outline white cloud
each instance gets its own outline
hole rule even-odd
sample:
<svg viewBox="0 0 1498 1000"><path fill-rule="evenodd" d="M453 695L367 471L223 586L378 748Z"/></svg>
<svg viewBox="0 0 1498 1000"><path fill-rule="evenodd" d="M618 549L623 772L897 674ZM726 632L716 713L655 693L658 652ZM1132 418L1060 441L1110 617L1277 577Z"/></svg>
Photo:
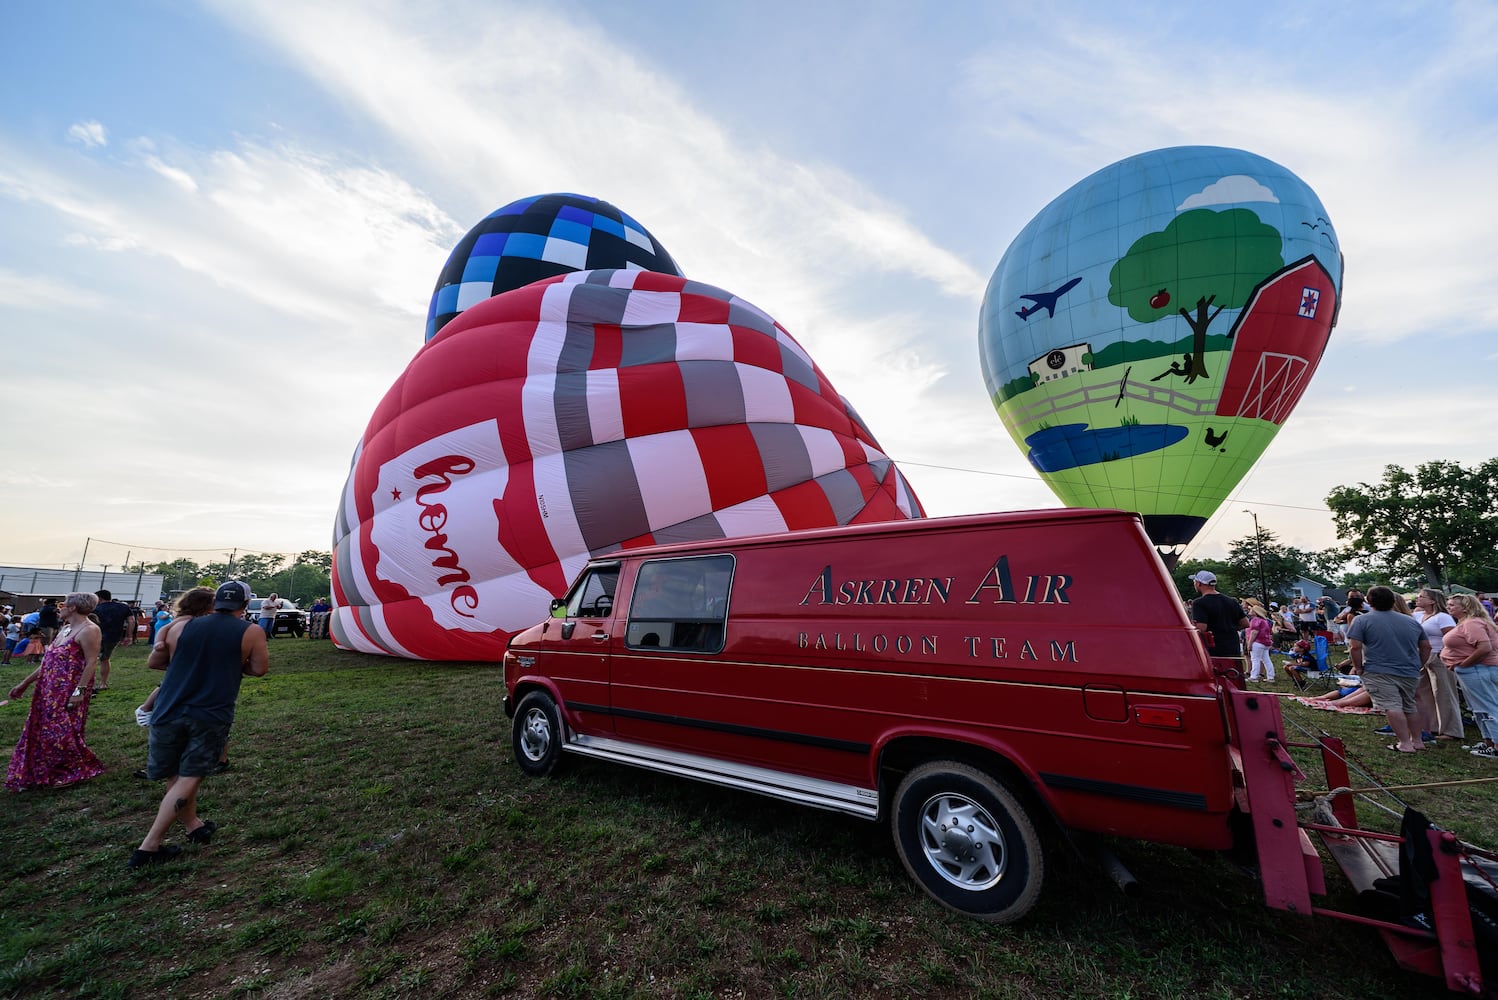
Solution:
<svg viewBox="0 0 1498 1000"><path fill-rule="evenodd" d="M67 243L111 251L130 249L169 260L234 292L291 314L346 320L348 301L423 317L437 272L461 230L426 197L389 171L316 154L291 146L267 147L245 143L235 149L201 153L184 150L175 155L192 169L171 168L151 154L141 159L148 170L173 179L176 194L155 194L127 173L114 176L108 184L84 186L17 152L5 158L10 173L0 175L0 193L48 206L85 230L66 236ZM419 326L413 334L412 347L420 344Z"/></svg>
<svg viewBox="0 0 1498 1000"><path fill-rule="evenodd" d="M1498 216L1480 210L1498 155L1483 90L1498 21L1482 2L1430 20L1393 81L1379 59L1349 73L1346 37L1317 14L1326 57L1307 61L1272 37L1304 33L1287 6L1255 11L1263 34L1141 58L1169 36L1221 41L1219 17L1161 7L1130 23L1090 4L1083 19L1002 4L964 21L961 39L937 18L890 18L879 4L860 14L859 59L841 60L829 35L822 61L715 36L713 61L745 82L703 91L670 46L702 46L711 11L607 32L590 21L587 2L548 6L452 0L443 17L462 33L433 31L426 10L407 0L320 0L293 9L265 0L209 0L221 16L258 40L218 39L279 80L248 118L173 119L170 105L153 106L119 157L82 155L110 141L102 125L80 121L52 151L0 130L0 226L21 238L0 252L0 324L25 339L66 333L88 345L89 410L152 448L151 480L127 466L75 488L26 490L63 528L54 543L70 547L111 498L169 497L171 503L110 505L141 533L91 532L184 546L208 536L277 548L323 546L353 445L378 398L421 343L421 322L439 267L464 230L500 203L544 191L573 190L609 199L652 229L691 276L732 289L784 323L855 406L934 513L1055 505L994 416L976 364L976 307L986 277L955 246L990 266L1029 216L1076 180L1119 158L1166 145L1211 144L1246 147L1292 168L1321 195L1349 260L1346 298L1330 350L1333 390L1314 389L1234 502L1315 506L1333 484L1377 478L1385 422L1414 423L1426 401L1352 360L1416 337L1398 356L1485 358L1498 317L1498 287L1488 250L1498 239ZM192 420L223 405L264 415L295 438L244 502L243 451L194 441ZM845 97L875 75L921 97L882 119L850 121ZM79 419L65 385L45 380L20 398L39 425ZM1269 526L1303 547L1324 547L1330 528L1289 513ZM856 154L813 128L771 129L779 115L833 122L866 141ZM755 76L794 76L802 107L765 104ZM931 26L931 38L883 37L892 20ZM1436 455L1399 440L1386 459L1413 464ZM942 51L965 64L882 58ZM153 404L166 391L175 417L165 423ZM937 156L947 190L931 191ZM953 136L941 149L910 137ZM1304 438L1325 440L1322 451L1303 454ZM810 36L793 51L811 52L825 40ZM305 107L286 107L312 80Z"/></svg>
<svg viewBox="0 0 1498 1000"><path fill-rule="evenodd" d="M142 160L150 169L185 191L191 193L196 193L198 189L197 183L189 173L179 168L171 166L155 156L146 156Z"/></svg>
<svg viewBox="0 0 1498 1000"><path fill-rule="evenodd" d="M1072 21L1043 46L996 46L962 68L976 108L1017 108L987 123L998 146L1022 145L1035 162L1069 165L1051 196L1110 162L1145 150L1176 145L1210 144L1246 148L1292 169L1316 191L1335 227L1348 267L1338 334L1383 347L1406 339L1484 334L1498 326L1498 277L1491 265L1491 247L1498 243L1498 213L1474 210L1498 165L1498 135L1485 120L1480 127L1452 128L1452 115L1475 104L1472 93L1488 94L1493 45L1498 42L1498 18L1487 6L1466 4L1439 25L1421 25L1433 44L1420 52L1399 84L1386 83L1376 51L1362 67L1354 50L1335 52L1337 68L1307 79L1312 69L1290 51L1252 45L1204 48L1201 55L1162 60L1140 59L1141 38L1116 25ZM1148 25L1151 38L1180 27L1167 16ZM1263 28L1271 33L1286 29L1266 10ZM1106 80L1109 94L1129 96L1099 100L1098 80ZM1452 32L1452 39L1435 45L1443 29Z"/></svg>
<svg viewBox="0 0 1498 1000"><path fill-rule="evenodd" d="M139 249L139 243L118 236L100 237L83 233L70 233L63 237L63 241L66 245L73 246L85 247L108 253L117 253L135 249Z"/></svg>
<svg viewBox="0 0 1498 1000"><path fill-rule="evenodd" d="M108 143L107 131L101 123L92 120L76 123L69 127L67 134L70 139L79 143L88 148L105 147Z"/></svg>
<svg viewBox="0 0 1498 1000"><path fill-rule="evenodd" d="M357 104L476 205L473 221L511 198L554 190L576 190L606 198L641 220L670 248L685 244L687 271L711 281L760 270L793 285L812 270L850 274L901 273L935 283L948 295L977 298L985 279L851 177L837 170L794 163L742 142L719 126L670 80L576 19L528 8L458 4L449 14L467 27L467 45L455 48L419 28L426 15L415 9L373 15L365 4L330 2L299 6L295 12L278 4L253 2L221 7L248 30L266 33L341 98ZM333 32L345 44L327 46L326 32Z"/></svg>
<svg viewBox="0 0 1498 1000"><path fill-rule="evenodd" d="M69 310L81 308L96 310L104 308L106 299L90 290L71 285L52 277L31 273L24 273L0 267L0 306L8 306L32 310Z"/></svg>
<svg viewBox="0 0 1498 1000"><path fill-rule="evenodd" d="M1177 207L1178 211L1214 205L1250 202L1264 202L1277 203L1278 199L1270 189L1253 178L1245 175L1226 176L1187 198Z"/></svg>

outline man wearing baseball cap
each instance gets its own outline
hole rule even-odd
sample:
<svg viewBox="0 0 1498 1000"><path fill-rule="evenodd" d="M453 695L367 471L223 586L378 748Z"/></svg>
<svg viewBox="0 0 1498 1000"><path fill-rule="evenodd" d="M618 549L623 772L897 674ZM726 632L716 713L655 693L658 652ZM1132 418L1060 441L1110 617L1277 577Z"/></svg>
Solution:
<svg viewBox="0 0 1498 1000"><path fill-rule="evenodd" d="M1203 569L1190 577L1198 596L1192 603L1192 618L1196 628L1212 637L1208 652L1214 657L1240 657L1242 652L1240 632L1249 625L1243 608L1237 601L1218 592L1215 574Z"/></svg>
<svg viewBox="0 0 1498 1000"><path fill-rule="evenodd" d="M216 590L212 613L194 619L164 640L167 656L164 676L151 716L147 774L153 780L165 779L168 787L151 828L126 865L132 869L169 860L182 854L182 847L160 843L170 826L180 819L188 841L207 845L218 825L197 816L196 799L202 778L215 770L231 728L242 676L264 676L269 669L265 632L243 619L250 596L249 588L240 581L228 581Z"/></svg>

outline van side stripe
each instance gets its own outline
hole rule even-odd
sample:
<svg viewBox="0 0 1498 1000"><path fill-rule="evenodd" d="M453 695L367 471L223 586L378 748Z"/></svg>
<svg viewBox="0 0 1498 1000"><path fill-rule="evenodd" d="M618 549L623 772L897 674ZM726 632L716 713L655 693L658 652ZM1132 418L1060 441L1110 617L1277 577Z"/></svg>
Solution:
<svg viewBox="0 0 1498 1000"><path fill-rule="evenodd" d="M1073 776L1041 772L1039 777L1049 787L1060 790L1076 791L1204 812L1207 808L1206 796L1200 794L1110 782Z"/></svg>
<svg viewBox="0 0 1498 1000"><path fill-rule="evenodd" d="M871 744L713 721L573 702L568 702L569 709L637 720L771 740L865 755L871 752Z"/></svg>

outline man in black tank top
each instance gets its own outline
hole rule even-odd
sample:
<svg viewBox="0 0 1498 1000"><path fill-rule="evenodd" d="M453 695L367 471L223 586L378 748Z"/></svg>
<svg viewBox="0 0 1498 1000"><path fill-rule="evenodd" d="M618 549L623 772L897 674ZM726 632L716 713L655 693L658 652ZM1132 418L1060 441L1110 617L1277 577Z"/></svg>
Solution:
<svg viewBox="0 0 1498 1000"><path fill-rule="evenodd" d="M135 868L176 858L183 848L160 843L170 826L180 819L189 842L208 844L218 825L196 816L196 797L202 778L213 771L228 738L242 676L262 676L269 670L265 633L244 620L244 610L251 596L247 585L232 580L217 588L213 614L194 619L166 639L163 656L154 651L147 665L167 670L152 710L147 772L151 780L166 779L167 789L150 830L126 865Z"/></svg>

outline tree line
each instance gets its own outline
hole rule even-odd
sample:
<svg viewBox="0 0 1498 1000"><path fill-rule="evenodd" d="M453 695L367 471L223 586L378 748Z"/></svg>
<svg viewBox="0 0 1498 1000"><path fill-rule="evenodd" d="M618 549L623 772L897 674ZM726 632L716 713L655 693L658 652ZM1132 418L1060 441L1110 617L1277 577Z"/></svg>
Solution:
<svg viewBox="0 0 1498 1000"><path fill-rule="evenodd" d="M201 563L189 558L180 558L171 562L139 563L125 568L125 572L159 575L163 577L163 589L172 594L198 586L215 587L224 580L235 579L245 582L257 596L266 596L273 592L305 606L317 598L331 595L331 553L324 551L308 550L296 554L266 553L247 553L222 561Z"/></svg>
<svg viewBox="0 0 1498 1000"><path fill-rule="evenodd" d="M1204 568L1216 574L1222 591L1240 596L1288 597L1295 579L1303 576L1336 589L1360 588L1383 582L1405 592L1427 586L1447 590L1454 585L1485 592L1498 592L1498 461L1497 457L1470 468L1448 460L1423 463L1412 472L1396 465L1386 465L1381 481L1335 488L1324 501L1334 516L1339 545L1313 552L1281 544L1275 532L1263 527L1231 543L1226 560L1183 560L1172 572L1182 596L1191 596L1190 575Z"/></svg>
<svg viewBox="0 0 1498 1000"><path fill-rule="evenodd" d="M1406 591L1429 585L1446 591L1455 584L1479 591L1498 592L1498 457L1469 468L1453 461L1428 461L1412 471L1388 464L1380 482L1337 487L1324 500L1334 516L1339 544L1322 550L1304 550L1281 544L1276 533L1264 526L1232 542L1225 560L1182 560L1172 572L1182 596L1191 596L1188 576L1203 568L1216 574L1222 591L1241 596L1289 597L1295 579L1303 576L1338 590L1384 583ZM234 578L245 581L258 596L275 592L304 604L331 593L331 553L309 549L295 554L247 553L226 561L200 563L188 558L129 566L125 571L160 574L169 593Z"/></svg>

